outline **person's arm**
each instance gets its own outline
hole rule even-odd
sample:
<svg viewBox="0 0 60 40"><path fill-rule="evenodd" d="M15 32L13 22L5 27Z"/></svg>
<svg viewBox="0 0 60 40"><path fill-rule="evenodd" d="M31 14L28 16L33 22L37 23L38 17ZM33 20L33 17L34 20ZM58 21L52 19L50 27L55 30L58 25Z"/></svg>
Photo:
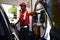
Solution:
<svg viewBox="0 0 60 40"><path fill-rule="evenodd" d="M35 4L33 13L35 14L37 5L38 5L39 1L37 0Z"/></svg>
<svg viewBox="0 0 60 40"><path fill-rule="evenodd" d="M17 23L14 24L17 25L20 21L20 16L19 19L17 22ZM21 15L20 13L19 16Z"/></svg>
<svg viewBox="0 0 60 40"><path fill-rule="evenodd" d="M35 14L36 10L36 6L35 4L34 11L33 13Z"/></svg>
<svg viewBox="0 0 60 40"><path fill-rule="evenodd" d="M15 26L16 25L19 23L19 19L16 24L15 22Z"/></svg>

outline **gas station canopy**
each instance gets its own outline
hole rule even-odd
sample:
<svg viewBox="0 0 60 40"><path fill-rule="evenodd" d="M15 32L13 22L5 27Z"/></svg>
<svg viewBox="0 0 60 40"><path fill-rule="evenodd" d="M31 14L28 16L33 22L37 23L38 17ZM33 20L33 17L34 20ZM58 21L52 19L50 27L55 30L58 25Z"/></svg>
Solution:
<svg viewBox="0 0 60 40"><path fill-rule="evenodd" d="M13 5L17 5L18 6L22 1L26 2L24 1L28 1L26 0L0 0L0 3L5 4Z"/></svg>

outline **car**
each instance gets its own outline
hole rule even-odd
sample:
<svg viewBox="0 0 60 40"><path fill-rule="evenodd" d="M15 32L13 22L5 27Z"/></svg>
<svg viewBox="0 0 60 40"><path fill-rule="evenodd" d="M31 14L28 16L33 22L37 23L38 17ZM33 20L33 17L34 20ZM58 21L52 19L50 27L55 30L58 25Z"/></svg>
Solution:
<svg viewBox="0 0 60 40"><path fill-rule="evenodd" d="M13 29L10 22L9 21L8 17L5 12L1 4L0 5L0 40L19 40L17 35L16 34L15 28L13 33L12 29Z"/></svg>

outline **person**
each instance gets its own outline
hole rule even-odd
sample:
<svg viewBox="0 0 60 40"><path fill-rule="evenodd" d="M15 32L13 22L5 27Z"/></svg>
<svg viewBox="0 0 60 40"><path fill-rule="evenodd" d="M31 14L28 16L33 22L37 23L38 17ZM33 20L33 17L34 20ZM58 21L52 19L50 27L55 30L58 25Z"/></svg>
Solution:
<svg viewBox="0 0 60 40"><path fill-rule="evenodd" d="M45 0L38 0L35 2L35 6L34 6L34 14L37 15L37 16L40 15L38 18L40 19L40 22L42 24L42 27L44 25L45 17L44 17L45 14L44 13L45 13L45 10L47 10L47 5ZM43 28L45 29L44 27ZM43 7L45 7L43 8ZM37 15L37 14L39 14ZM45 2L44 2L45 1Z"/></svg>
<svg viewBox="0 0 60 40"><path fill-rule="evenodd" d="M28 36L29 28L29 22L30 24L29 20L29 16L28 12L26 8L26 4L23 2L18 6L21 6L20 17L18 21L15 25L20 22L20 28L21 26L20 32L20 36L19 34L20 38L19 36L20 40L29 40Z"/></svg>
<svg viewBox="0 0 60 40"><path fill-rule="evenodd" d="M41 25L36 25L40 27L40 37L41 37L41 40L44 35L44 34L41 34L41 33L44 33L44 32L41 32L41 30L44 31L42 29L44 29L45 30L45 28L43 24L44 24L44 22L45 20L44 20L44 13L45 13L44 8L46 9L46 5L43 5L43 2L42 2L43 0L38 0L35 2L35 6L34 6L34 14L37 15L37 16L40 15L40 16L38 17L40 21L39 22ZM43 8L42 5L45 7ZM38 14L38 15L37 14Z"/></svg>

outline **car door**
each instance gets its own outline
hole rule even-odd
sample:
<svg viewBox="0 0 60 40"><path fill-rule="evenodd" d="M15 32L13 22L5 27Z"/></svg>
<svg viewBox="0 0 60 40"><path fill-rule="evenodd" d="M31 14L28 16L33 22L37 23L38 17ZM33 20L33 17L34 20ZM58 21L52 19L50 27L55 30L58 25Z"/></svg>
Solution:
<svg viewBox="0 0 60 40"><path fill-rule="evenodd" d="M14 40L13 37L11 30L10 30L10 24L8 18L1 4L0 4L0 32L1 32L1 34L0 35L2 36L0 38L1 40ZM1 34L2 34L2 35Z"/></svg>

